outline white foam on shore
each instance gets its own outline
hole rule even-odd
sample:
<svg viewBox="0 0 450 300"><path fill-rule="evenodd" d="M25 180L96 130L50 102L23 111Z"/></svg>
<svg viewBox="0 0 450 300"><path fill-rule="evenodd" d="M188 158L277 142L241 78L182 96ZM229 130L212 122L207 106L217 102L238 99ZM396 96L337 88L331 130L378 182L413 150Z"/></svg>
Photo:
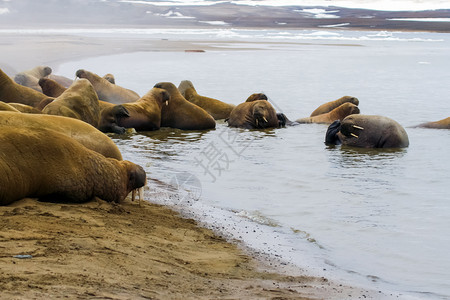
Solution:
<svg viewBox="0 0 450 300"><path fill-rule="evenodd" d="M391 18L393 19L388 19L386 20L395 21L405 21L424 22L450 22L450 18Z"/></svg>

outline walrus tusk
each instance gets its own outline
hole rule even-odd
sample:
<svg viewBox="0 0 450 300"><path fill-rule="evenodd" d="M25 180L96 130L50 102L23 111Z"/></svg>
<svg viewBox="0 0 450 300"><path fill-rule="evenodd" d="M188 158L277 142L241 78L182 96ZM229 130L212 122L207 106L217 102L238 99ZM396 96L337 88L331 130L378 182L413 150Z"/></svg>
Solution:
<svg viewBox="0 0 450 300"><path fill-rule="evenodd" d="M351 126L357 129L364 130L364 128L356 125L353 125Z"/></svg>
<svg viewBox="0 0 450 300"><path fill-rule="evenodd" d="M139 206L141 206L141 200L145 199L144 198L144 187L142 187L138 189L139 197Z"/></svg>
<svg viewBox="0 0 450 300"><path fill-rule="evenodd" d="M165 105L168 106L169 102L167 101L165 101Z"/></svg>
<svg viewBox="0 0 450 300"><path fill-rule="evenodd" d="M132 191L132 195L131 199L134 203L135 197L135 191L137 190L133 189Z"/></svg>
<svg viewBox="0 0 450 300"><path fill-rule="evenodd" d="M255 119L257 127L259 124L258 123L258 119Z"/></svg>
<svg viewBox="0 0 450 300"><path fill-rule="evenodd" d="M268 123L267 119L264 117L263 116L263 120L267 123Z"/></svg>
<svg viewBox="0 0 450 300"><path fill-rule="evenodd" d="M358 135L354 134L355 133L350 133L350 135L356 138L359 138Z"/></svg>

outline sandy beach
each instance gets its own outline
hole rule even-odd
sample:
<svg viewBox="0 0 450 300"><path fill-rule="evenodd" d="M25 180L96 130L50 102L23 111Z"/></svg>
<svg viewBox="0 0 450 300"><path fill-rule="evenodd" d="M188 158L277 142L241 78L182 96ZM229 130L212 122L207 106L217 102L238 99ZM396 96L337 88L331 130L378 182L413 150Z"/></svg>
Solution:
<svg viewBox="0 0 450 300"><path fill-rule="evenodd" d="M85 204L56 204L39 202L35 199L25 199L8 206L0 206L1 223L0 230L0 299L68 298L87 299L282 299L384 299L397 296L344 284L325 278L307 276L306 270L284 267L256 257L235 243L231 243L215 235L212 231L199 227L194 220L181 218L177 213L167 208L146 202L139 204L128 199L122 204L113 204L97 199ZM96 56L137 51L161 51L212 50L208 46L187 42L160 40L101 39L76 36L52 35L35 36L2 34L0 45L1 53L0 68L10 75L40 65L47 65L54 68L61 62Z"/></svg>

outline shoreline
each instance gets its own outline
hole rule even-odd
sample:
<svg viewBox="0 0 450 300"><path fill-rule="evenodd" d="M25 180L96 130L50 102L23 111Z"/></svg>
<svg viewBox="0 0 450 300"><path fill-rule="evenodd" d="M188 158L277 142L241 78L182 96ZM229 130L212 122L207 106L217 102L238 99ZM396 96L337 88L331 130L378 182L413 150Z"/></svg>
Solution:
<svg viewBox="0 0 450 300"><path fill-rule="evenodd" d="M116 299L181 297L194 299L211 298L264 298L307 299L378 298L390 298L387 294L359 287L354 287L324 278L295 274L282 274L281 270L270 266L270 262L255 257L235 243L227 242L209 230L201 227L194 220L182 218L170 208L150 203L132 203L128 200L119 205L96 201L79 205L42 203L31 199L25 199L8 206L0 206L3 223L0 235L0 248L3 253L0 257L0 267L2 293L0 297L29 298L46 296L109 297ZM65 35L18 36L2 34L0 67L20 71L44 64L56 69L60 63L91 57L139 51L181 51L199 49L195 42L115 38L95 38ZM17 259L14 255L31 255L32 259ZM209 47L202 44L202 49L214 49Z"/></svg>

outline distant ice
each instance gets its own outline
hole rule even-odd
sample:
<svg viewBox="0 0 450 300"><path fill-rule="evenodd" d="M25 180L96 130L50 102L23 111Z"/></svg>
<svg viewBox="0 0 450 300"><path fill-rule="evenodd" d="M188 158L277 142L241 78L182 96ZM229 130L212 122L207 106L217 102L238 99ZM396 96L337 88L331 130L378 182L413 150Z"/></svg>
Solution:
<svg viewBox="0 0 450 300"><path fill-rule="evenodd" d="M450 18L391 18L393 19L388 19L386 20L399 21L411 21L434 22L450 22Z"/></svg>
<svg viewBox="0 0 450 300"><path fill-rule="evenodd" d="M336 10L328 11L324 9L312 8L314 9L308 9L296 10L293 11L297 12L304 13L312 15L313 18L320 19L340 18L340 17L336 15L332 15L332 13L336 13L340 11L338 10Z"/></svg>
<svg viewBox="0 0 450 300"><path fill-rule="evenodd" d="M123 2L139 4L146 4L160 6L186 6L190 5L199 6L207 6L222 3L231 3L240 5L259 6L302 6L323 7L327 7L331 6L335 7L356 8L391 11L416 11L442 9L450 9L450 1L446 0L332 0L334 1L326 0L240 0L224 1L220 0L214 1L190 0L156 1L134 0L119 0Z"/></svg>
<svg viewBox="0 0 450 300"><path fill-rule="evenodd" d="M0 8L0 15L7 14L10 12L8 8Z"/></svg>
<svg viewBox="0 0 450 300"><path fill-rule="evenodd" d="M350 23L340 23L340 24L324 25L320 25L317 27L328 28L342 27L350 25Z"/></svg>
<svg viewBox="0 0 450 300"><path fill-rule="evenodd" d="M189 16L185 16L183 15L179 12L175 12L171 10L165 14L155 14L156 16L160 16L175 19L195 19L195 17Z"/></svg>
<svg viewBox="0 0 450 300"><path fill-rule="evenodd" d="M228 25L230 24L223 21L199 21L199 23L203 23L211 25L218 25L225 26L223 25Z"/></svg>

